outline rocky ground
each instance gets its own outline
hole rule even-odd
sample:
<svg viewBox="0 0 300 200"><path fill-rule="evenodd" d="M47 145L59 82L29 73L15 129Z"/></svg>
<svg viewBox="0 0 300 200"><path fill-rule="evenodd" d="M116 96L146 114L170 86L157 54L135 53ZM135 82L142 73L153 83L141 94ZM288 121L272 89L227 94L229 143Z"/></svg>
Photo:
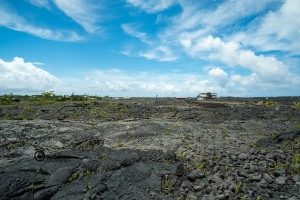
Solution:
<svg viewBox="0 0 300 200"><path fill-rule="evenodd" d="M179 200L190 199L279 199L300 200L300 111L292 102L299 102L300 98L271 98L267 100L258 98L243 99L239 98L223 98L207 101L199 101L191 99L140 99L103 100L76 102L19 102L12 105L0 105L0 199L129 199L175 199ZM46 154L46 159L42 161L34 160L35 151L42 148Z"/></svg>

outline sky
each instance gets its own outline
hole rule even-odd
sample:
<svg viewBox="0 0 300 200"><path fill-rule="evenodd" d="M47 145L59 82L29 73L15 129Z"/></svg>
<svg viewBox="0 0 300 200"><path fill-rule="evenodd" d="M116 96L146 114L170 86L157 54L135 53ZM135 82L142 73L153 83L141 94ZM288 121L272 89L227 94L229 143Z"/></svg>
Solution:
<svg viewBox="0 0 300 200"><path fill-rule="evenodd" d="M195 97L201 92L216 92L220 96L248 97L253 96L300 96L300 0L265 0L261 1L247 0L85 0L0 0L0 94L38 94L49 91L61 95L82 94L102 96L127 97Z"/></svg>

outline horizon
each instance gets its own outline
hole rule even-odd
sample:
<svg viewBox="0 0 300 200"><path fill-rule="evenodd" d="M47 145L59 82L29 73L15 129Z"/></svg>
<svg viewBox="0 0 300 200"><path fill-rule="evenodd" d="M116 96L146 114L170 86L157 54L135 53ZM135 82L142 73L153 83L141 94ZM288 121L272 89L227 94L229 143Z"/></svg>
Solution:
<svg viewBox="0 0 300 200"><path fill-rule="evenodd" d="M300 79L300 5L298 0L268 0L257 2L250 0L184 0L159 0L155 1L143 0L131 0L99 1L98 5L89 0L76 0L72 1L56 0L3 0L0 4L0 95L8 94L21 95L36 95L53 90L58 95L74 94L79 95L122 97L178 97L195 97L201 92L215 92L221 97L288 97L299 96Z"/></svg>
<svg viewBox="0 0 300 200"><path fill-rule="evenodd" d="M168 98L187 99L191 98L192 99L198 98L199 94L195 96L150 96L111 96L105 95L103 96L99 95L79 94L75 94L73 93L69 95L70 94L54 94L56 93L53 91L47 91L49 92L53 92L55 93L53 93L55 97L71 97L72 95L77 96L84 96L94 98L92 97L103 98L118 98L122 99L139 98L159 99ZM300 95L296 96L218 96L217 94L217 97L212 99L227 98L263 98L267 100L274 98L300 98ZM3 94L0 94L0 98L2 96L8 95L6 96L12 96L12 98L17 97L25 97L38 96L42 96L43 94L44 93L36 94L20 94L7 93Z"/></svg>

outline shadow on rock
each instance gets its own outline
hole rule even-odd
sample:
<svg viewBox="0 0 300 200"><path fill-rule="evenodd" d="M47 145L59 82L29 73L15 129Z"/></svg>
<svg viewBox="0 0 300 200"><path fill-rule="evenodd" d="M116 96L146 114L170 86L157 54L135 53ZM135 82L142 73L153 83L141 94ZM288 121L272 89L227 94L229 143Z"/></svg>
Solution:
<svg viewBox="0 0 300 200"><path fill-rule="evenodd" d="M92 150L71 150L60 153L66 155L72 155L64 158L55 158L49 159L39 162L32 158L22 159L4 167L0 167L1 180L5 180L0 182L0 198L5 200L8 199L69 199L71 200L80 199L163 199L165 194L172 199L176 199L179 195L178 190L187 172L182 168L184 160L176 160L176 156L174 152L165 152L154 150L148 151L126 150L118 150L102 147ZM171 181L168 184L168 188L164 188L164 184L167 179ZM177 170L181 170L179 174Z"/></svg>
<svg viewBox="0 0 300 200"><path fill-rule="evenodd" d="M256 146L269 147L273 147L277 145L278 144L282 144L286 142L293 141L297 138L298 140L300 137L300 130L296 130L298 131L294 131L286 133L280 133L275 135L271 137L261 139L256 142Z"/></svg>

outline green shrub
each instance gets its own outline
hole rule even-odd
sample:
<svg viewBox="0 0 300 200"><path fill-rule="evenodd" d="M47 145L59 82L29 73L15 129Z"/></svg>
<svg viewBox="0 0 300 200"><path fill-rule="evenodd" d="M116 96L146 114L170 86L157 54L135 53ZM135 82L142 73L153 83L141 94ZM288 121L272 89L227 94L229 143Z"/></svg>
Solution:
<svg viewBox="0 0 300 200"><path fill-rule="evenodd" d="M294 106L293 104L292 108L299 109L300 109L300 102L294 102Z"/></svg>
<svg viewBox="0 0 300 200"><path fill-rule="evenodd" d="M45 92L40 95L34 95L29 97L28 100L34 102L46 103L50 103L54 102L59 99L54 93L54 91L48 91L50 92Z"/></svg>
<svg viewBox="0 0 300 200"><path fill-rule="evenodd" d="M9 105L14 103L13 100L13 94L6 95L6 94L2 96L0 96L0 105Z"/></svg>
<svg viewBox="0 0 300 200"><path fill-rule="evenodd" d="M268 101L264 104L268 107L271 107L275 105L275 101Z"/></svg>

